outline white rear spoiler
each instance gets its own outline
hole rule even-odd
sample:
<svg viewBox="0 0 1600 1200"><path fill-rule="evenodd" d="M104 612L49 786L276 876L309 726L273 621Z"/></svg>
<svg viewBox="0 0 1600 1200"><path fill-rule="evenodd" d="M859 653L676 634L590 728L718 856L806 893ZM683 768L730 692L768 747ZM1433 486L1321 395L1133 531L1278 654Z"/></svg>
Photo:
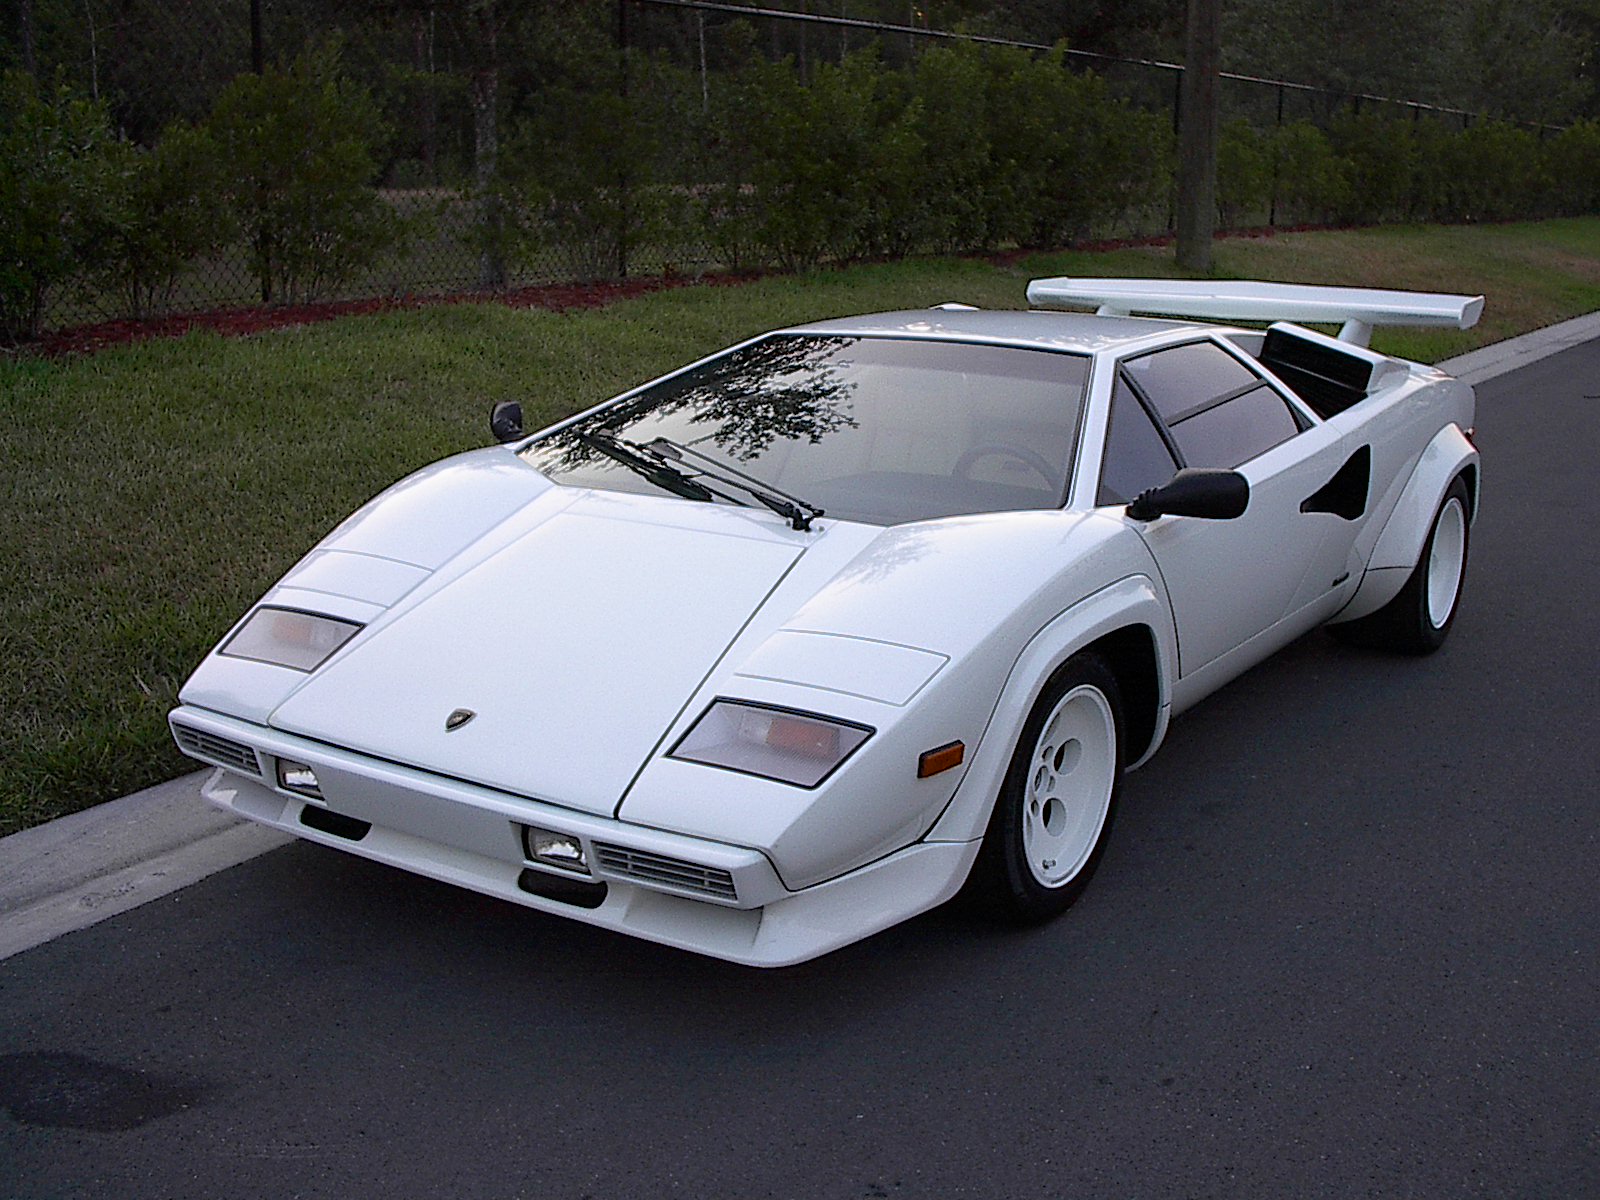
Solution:
<svg viewBox="0 0 1600 1200"><path fill-rule="evenodd" d="M1373 326L1402 326L1471 328L1481 315L1484 297L1388 290L1243 281L1192 281L1148 279L1059 278L1034 279L1026 289L1029 304L1041 308L1096 307L1101 316L1151 313L1216 320L1342 322L1340 341L1366 346Z"/></svg>

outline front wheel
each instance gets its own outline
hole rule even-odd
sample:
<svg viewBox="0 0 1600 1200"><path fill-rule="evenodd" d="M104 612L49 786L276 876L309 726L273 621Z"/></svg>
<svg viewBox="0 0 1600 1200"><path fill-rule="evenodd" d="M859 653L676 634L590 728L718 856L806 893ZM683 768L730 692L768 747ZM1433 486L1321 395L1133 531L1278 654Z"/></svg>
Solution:
<svg viewBox="0 0 1600 1200"><path fill-rule="evenodd" d="M1079 898L1099 862L1112 821L1123 767L1121 699L1116 677L1098 656L1087 652L1074 656L1051 678L1025 724L996 804L969 885L975 898L994 915L1021 923L1040 921L1060 913Z"/></svg>
<svg viewBox="0 0 1600 1200"><path fill-rule="evenodd" d="M1415 568L1400 592L1386 605L1364 618L1329 627L1342 641L1412 654L1430 654L1445 642L1458 610L1468 555L1470 498L1464 480L1458 476L1451 484L1441 502Z"/></svg>

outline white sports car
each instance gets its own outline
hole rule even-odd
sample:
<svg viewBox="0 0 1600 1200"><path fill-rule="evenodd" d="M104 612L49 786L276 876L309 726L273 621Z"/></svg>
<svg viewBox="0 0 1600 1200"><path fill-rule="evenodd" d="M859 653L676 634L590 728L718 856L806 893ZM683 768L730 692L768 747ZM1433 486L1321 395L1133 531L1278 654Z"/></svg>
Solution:
<svg viewBox="0 0 1600 1200"><path fill-rule="evenodd" d="M1365 348L1373 324L1471 326L1483 298L1249 283L1050 279L1029 286L1030 311L984 312L959 305L819 322L756 337L527 437L516 405L498 405L491 422L502 445L463 454L405 478L338 526L251 609L190 678L169 721L181 750L216 767L203 788L210 802L279 830L542 910L749 965L789 965L845 945L968 891L1002 916L1034 921L1064 910L1084 888L1107 843L1122 773L1153 755L1173 715L1319 624L1406 652L1438 648L1455 616L1480 484L1472 389L1438 371ZM1132 316L1137 312L1276 324L1263 331ZM1283 320L1344 321L1337 340Z"/></svg>

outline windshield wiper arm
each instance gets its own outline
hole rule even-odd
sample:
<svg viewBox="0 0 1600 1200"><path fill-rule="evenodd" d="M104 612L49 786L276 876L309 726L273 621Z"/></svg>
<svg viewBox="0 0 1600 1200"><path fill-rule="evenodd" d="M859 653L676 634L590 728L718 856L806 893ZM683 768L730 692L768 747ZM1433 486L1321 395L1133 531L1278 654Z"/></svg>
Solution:
<svg viewBox="0 0 1600 1200"><path fill-rule="evenodd" d="M693 478L652 454L639 453L637 449L609 435L588 432L575 428L568 431L579 442L629 468L663 489L685 498L700 501L713 501L717 493L697 482Z"/></svg>
<svg viewBox="0 0 1600 1200"><path fill-rule="evenodd" d="M822 508L796 497L697 450L662 437L658 437L639 448L680 462L689 457L710 466L695 468L700 475L743 491L763 505L789 520L793 529L804 532L810 530L812 520L825 514Z"/></svg>

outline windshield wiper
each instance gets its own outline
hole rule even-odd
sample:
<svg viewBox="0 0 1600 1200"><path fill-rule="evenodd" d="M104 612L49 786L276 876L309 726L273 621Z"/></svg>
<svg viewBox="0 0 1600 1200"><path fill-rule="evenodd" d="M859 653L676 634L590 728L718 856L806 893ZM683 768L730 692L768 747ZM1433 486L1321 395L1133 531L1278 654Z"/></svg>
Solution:
<svg viewBox="0 0 1600 1200"><path fill-rule="evenodd" d="M605 434L591 433L575 428L568 431L578 441L639 474L652 483L683 498L700 501L713 501L717 494L682 471L661 460L657 455L640 453L640 449Z"/></svg>
<svg viewBox="0 0 1600 1200"><path fill-rule="evenodd" d="M788 519L793 529L804 532L810 531L812 520L825 515L824 509L781 490L697 450L662 437L658 437L638 448L681 463L687 456L710 466L694 468L700 476L743 491L772 511Z"/></svg>

